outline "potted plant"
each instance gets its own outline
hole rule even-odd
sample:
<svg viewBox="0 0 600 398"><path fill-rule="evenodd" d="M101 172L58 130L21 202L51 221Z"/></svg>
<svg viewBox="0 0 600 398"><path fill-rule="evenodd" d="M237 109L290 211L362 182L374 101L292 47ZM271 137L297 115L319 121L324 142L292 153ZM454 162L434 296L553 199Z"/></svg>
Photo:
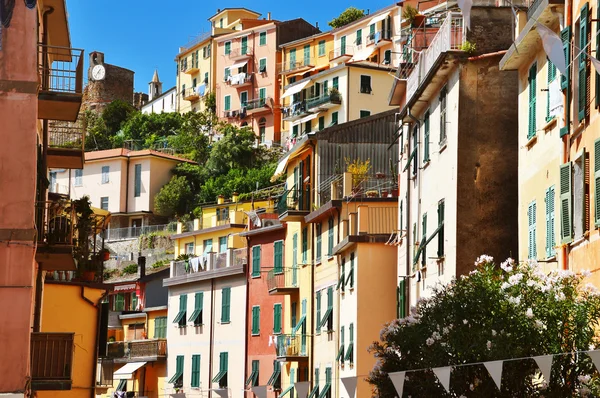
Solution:
<svg viewBox="0 0 600 398"><path fill-rule="evenodd" d="M110 251L107 249L105 248L101 250L99 254L101 259L104 261L106 261L110 260Z"/></svg>
<svg viewBox="0 0 600 398"><path fill-rule="evenodd" d="M348 158L346 158L347 172L352 173L352 190L354 194L358 194L362 192L364 188L363 184L367 179L367 174L371 168L370 163L370 158L363 162L358 158L352 161Z"/></svg>
<svg viewBox="0 0 600 398"><path fill-rule="evenodd" d="M407 20L411 25L413 27L421 27L425 19L425 15L420 14L418 10L410 5L404 7L402 15L403 19Z"/></svg>
<svg viewBox="0 0 600 398"><path fill-rule="evenodd" d="M374 198L378 196L379 192L376 190L368 190L370 191L366 191L366 196L370 198Z"/></svg>
<svg viewBox="0 0 600 398"><path fill-rule="evenodd" d="M92 253L90 249L89 237L92 235L96 227L96 218L92 209L89 197L85 196L77 200L73 200L71 204L76 218L75 229L75 234L73 252L73 256L77 264L82 279L88 281L94 281L96 272L99 268L98 264L102 261L102 257L98 254Z"/></svg>

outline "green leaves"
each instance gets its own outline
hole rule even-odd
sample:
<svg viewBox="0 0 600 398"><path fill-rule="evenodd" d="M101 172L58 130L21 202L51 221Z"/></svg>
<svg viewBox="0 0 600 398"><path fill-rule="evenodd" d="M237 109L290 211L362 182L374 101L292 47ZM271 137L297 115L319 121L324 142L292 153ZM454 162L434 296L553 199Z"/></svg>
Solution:
<svg viewBox="0 0 600 398"><path fill-rule="evenodd" d="M365 15L363 10L360 10L354 7L349 7L336 18L328 22L328 25L335 29L344 26L357 20L361 18Z"/></svg>

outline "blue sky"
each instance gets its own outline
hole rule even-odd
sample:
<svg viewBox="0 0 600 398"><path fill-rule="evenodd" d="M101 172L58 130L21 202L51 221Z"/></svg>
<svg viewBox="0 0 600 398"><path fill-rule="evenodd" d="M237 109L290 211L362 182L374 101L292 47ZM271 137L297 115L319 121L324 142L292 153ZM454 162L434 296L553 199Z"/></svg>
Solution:
<svg viewBox="0 0 600 398"><path fill-rule="evenodd" d="M147 92L148 88L147 83L151 80L154 69L158 69L164 90L175 85L175 75L176 69L174 61L179 46L183 45L193 37L208 30L210 26L207 19L216 13L217 8L236 7L246 7L261 13L265 18L270 10L273 19L284 20L302 17L314 25L317 21L321 30L325 31L330 29L326 22L337 16L350 5L372 12L392 4L391 0L359 0L352 3L340 1L306 0L294 3L295 7L288 7L289 1L264 0L251 5L247 2L228 2L209 0L196 0L189 1L173 0L169 1L149 0L136 1L132 0L67 0L72 46L85 49L86 58L92 50L105 52L105 62L133 70L135 74L135 91Z"/></svg>

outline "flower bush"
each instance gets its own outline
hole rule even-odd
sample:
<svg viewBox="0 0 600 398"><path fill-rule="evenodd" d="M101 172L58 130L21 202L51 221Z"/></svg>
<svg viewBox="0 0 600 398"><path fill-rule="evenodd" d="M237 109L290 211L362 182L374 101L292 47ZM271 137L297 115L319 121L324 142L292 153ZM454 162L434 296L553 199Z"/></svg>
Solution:
<svg viewBox="0 0 600 398"><path fill-rule="evenodd" d="M398 396L387 374L392 372L522 358L503 362L502 391L499 391L483 365L458 366L453 369L450 384L450 394L445 391L431 370L406 373L404 396L424 397L561 397L600 396L600 384L593 363L587 355L573 352L594 349L598 343L598 323L600 315L600 293L594 286L584 283L586 273L576 274L570 271L554 271L546 274L535 261L517 263L509 259L497 267L490 256L481 256L475 263L475 269L468 275L436 288L431 298L421 300L406 318L394 320L383 328L379 340L369 348L378 360L368 379L375 388L375 397L393 397ZM554 356L551 380L544 380L534 360L528 357L561 353L568 353Z"/></svg>

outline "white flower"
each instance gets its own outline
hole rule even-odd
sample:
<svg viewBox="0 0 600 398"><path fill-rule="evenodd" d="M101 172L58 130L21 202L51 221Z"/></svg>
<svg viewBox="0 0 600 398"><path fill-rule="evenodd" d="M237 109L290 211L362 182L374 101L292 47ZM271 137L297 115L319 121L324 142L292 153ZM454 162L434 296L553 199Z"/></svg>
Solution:
<svg viewBox="0 0 600 398"><path fill-rule="evenodd" d="M485 255L482 255L478 258L477 259L474 264L477 266L487 263L492 263L494 259L491 256L487 255L483 254Z"/></svg>
<svg viewBox="0 0 600 398"><path fill-rule="evenodd" d="M532 319L534 315L532 309L530 308L528 308L525 314L527 318Z"/></svg>
<svg viewBox="0 0 600 398"><path fill-rule="evenodd" d="M491 331L492 335L492 336L496 336L497 334L497 332L496 331L492 329Z"/></svg>
<svg viewBox="0 0 600 398"><path fill-rule="evenodd" d="M500 267L506 272L511 272L513 269L514 261L512 258L508 258L507 260L501 263Z"/></svg>
<svg viewBox="0 0 600 398"><path fill-rule="evenodd" d="M541 321L539 320L535 320L535 326L539 329L544 329L546 328L545 324Z"/></svg>
<svg viewBox="0 0 600 398"><path fill-rule="evenodd" d="M432 334L432 338L436 340L439 340L443 337L436 331L435 330Z"/></svg>
<svg viewBox="0 0 600 398"><path fill-rule="evenodd" d="M468 320L467 319L463 319L463 324L466 324L464 325L468 324Z"/></svg>
<svg viewBox="0 0 600 398"><path fill-rule="evenodd" d="M472 384L471 383L469 387L471 391L474 391L474 385Z"/></svg>
<svg viewBox="0 0 600 398"><path fill-rule="evenodd" d="M501 285L501 289L504 290L505 290L511 287L513 285L509 284L511 283L505 282Z"/></svg>
<svg viewBox="0 0 600 398"><path fill-rule="evenodd" d="M442 334L448 334L450 330L450 328L448 327L444 327L442 332L444 333Z"/></svg>
<svg viewBox="0 0 600 398"><path fill-rule="evenodd" d="M566 299L566 298L565 294L561 291L559 292L557 292L555 296L557 301L562 301Z"/></svg>
<svg viewBox="0 0 600 398"><path fill-rule="evenodd" d="M429 338L427 339L426 340L426 344L429 346L433 345L435 341L433 338Z"/></svg>
<svg viewBox="0 0 600 398"><path fill-rule="evenodd" d="M492 347L492 343L491 341L487 341L486 346L489 351Z"/></svg>
<svg viewBox="0 0 600 398"><path fill-rule="evenodd" d="M509 297L507 300L511 303L517 305L519 305L521 301L521 298L519 297Z"/></svg>
<svg viewBox="0 0 600 398"><path fill-rule="evenodd" d="M517 273L515 274L510 276L508 280L508 281L511 285L515 285L517 284L523 279L524 275L521 273Z"/></svg>
<svg viewBox="0 0 600 398"><path fill-rule="evenodd" d="M591 380L591 376L589 375L580 375L579 377L578 375L578 380L582 383L586 384Z"/></svg>
<svg viewBox="0 0 600 398"><path fill-rule="evenodd" d="M581 274L583 277L587 277L591 276L591 272L590 271L586 269L587 270L583 270L581 273Z"/></svg>
<svg viewBox="0 0 600 398"><path fill-rule="evenodd" d="M535 280L531 279L530 279L528 280L527 280L526 284L528 285L526 286L532 287L538 284L537 283Z"/></svg>

